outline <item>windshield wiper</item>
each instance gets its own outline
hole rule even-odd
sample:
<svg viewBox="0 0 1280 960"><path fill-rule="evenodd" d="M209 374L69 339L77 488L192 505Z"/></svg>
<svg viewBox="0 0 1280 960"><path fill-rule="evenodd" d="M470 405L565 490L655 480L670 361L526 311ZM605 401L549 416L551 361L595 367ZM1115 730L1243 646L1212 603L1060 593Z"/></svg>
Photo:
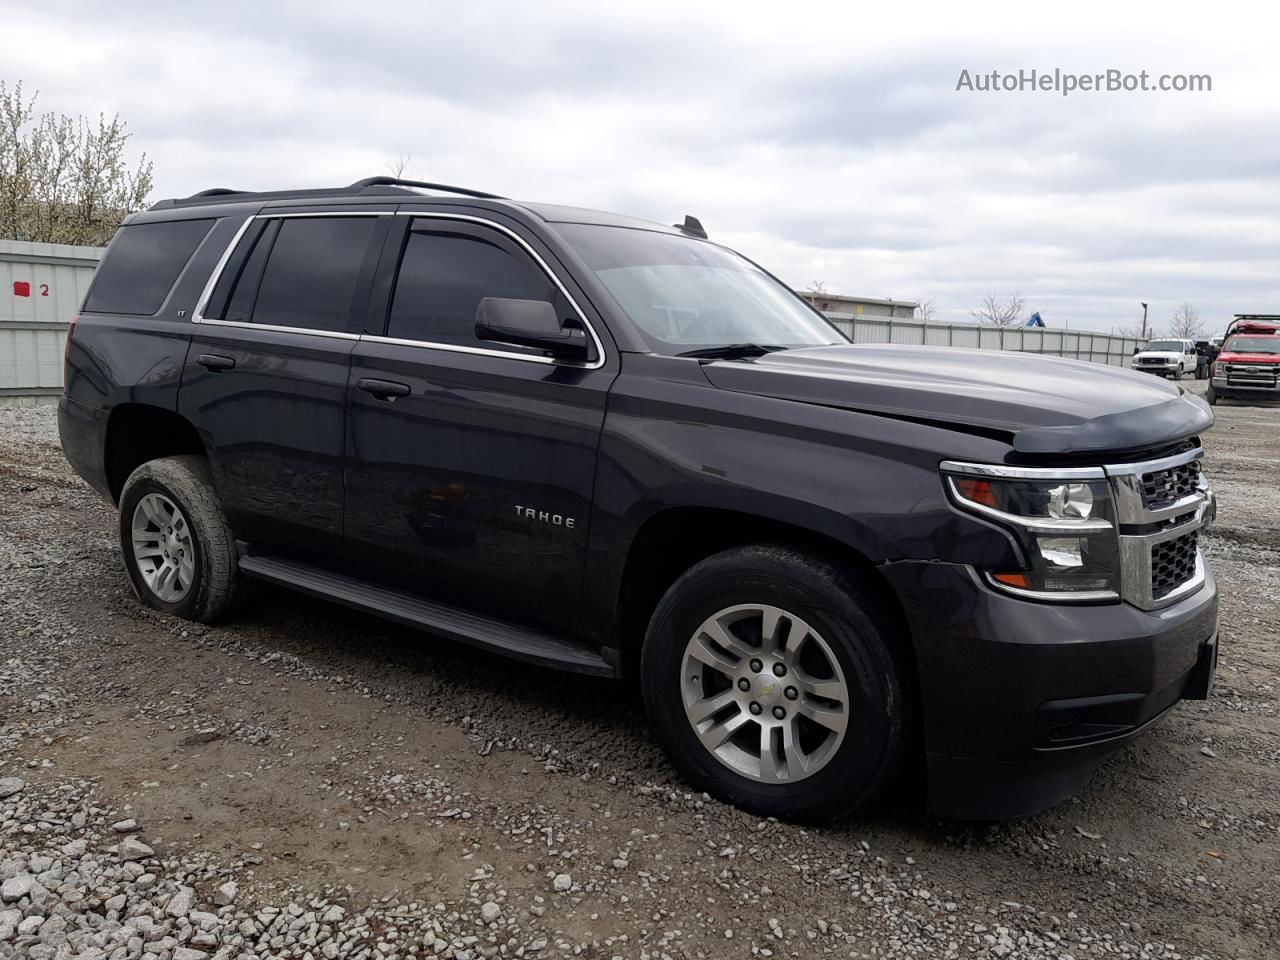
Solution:
<svg viewBox="0 0 1280 960"><path fill-rule="evenodd" d="M737 343L686 351L676 355L682 357L713 359L735 359L757 357L770 353L785 350L789 348L778 345L764 345L752 343Z"/></svg>

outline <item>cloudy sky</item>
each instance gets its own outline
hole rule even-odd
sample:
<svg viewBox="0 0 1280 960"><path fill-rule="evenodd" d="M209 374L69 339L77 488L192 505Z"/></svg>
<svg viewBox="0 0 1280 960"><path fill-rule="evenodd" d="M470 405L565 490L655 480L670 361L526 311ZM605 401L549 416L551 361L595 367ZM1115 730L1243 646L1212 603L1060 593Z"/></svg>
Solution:
<svg viewBox="0 0 1280 960"><path fill-rule="evenodd" d="M1235 311L1280 312L1280 17L1254 4L921 4L583 3L318 3L167 4L0 1L0 78L39 91L41 107L69 113L119 112L156 167L156 199L215 186L261 189L343 183L382 172L401 155L411 156L406 175L482 188L505 195L610 209L668 222L695 213L715 237L760 260L797 288L820 280L830 292L935 301L938 320L965 320L983 294L1018 289L1051 326L1105 330L1136 324L1146 299L1157 330L1188 300L1215 330ZM1068 71L1211 75L1211 92L984 92L955 89L962 74Z"/></svg>

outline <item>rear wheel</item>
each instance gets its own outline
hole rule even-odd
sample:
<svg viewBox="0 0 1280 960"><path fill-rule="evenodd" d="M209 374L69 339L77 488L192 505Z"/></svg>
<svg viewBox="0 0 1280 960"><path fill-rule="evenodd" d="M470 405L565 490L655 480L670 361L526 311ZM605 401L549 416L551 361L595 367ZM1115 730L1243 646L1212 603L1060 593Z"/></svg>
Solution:
<svg viewBox="0 0 1280 960"><path fill-rule="evenodd" d="M659 738L681 774L696 787L754 813L803 820L827 819L851 813L872 800L891 779L901 760L906 722L901 673L892 653L892 628L867 588L819 558L786 547L754 546L725 551L692 567L667 592L653 615L640 660L645 703Z"/></svg>
<svg viewBox="0 0 1280 960"><path fill-rule="evenodd" d="M158 610L191 620L213 622L232 608L240 582L233 536L216 497L205 459L198 456L178 456L153 460L138 467L126 481L120 500L119 528L122 551L130 581L139 598Z"/></svg>

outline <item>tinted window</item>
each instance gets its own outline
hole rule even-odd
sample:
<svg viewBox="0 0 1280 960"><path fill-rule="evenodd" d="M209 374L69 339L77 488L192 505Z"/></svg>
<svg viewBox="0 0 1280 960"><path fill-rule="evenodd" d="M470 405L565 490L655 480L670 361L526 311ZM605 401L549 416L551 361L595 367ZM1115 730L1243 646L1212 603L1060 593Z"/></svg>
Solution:
<svg viewBox="0 0 1280 960"><path fill-rule="evenodd" d="M203 312L206 317L221 319L225 317L225 310L230 292L237 284L245 268L247 258L256 247L260 236L271 221L261 220L252 220L248 224L235 249L225 265L206 305Z"/></svg>
<svg viewBox="0 0 1280 960"><path fill-rule="evenodd" d="M254 323L334 331L347 330L357 282L375 226L373 217L302 217L282 219L261 279L252 315ZM231 308L238 305L238 290L232 297ZM242 276L250 276L247 267Z"/></svg>
<svg viewBox="0 0 1280 960"><path fill-rule="evenodd" d="M115 237L107 257L98 268L85 305L86 312L152 315L159 310L182 270L201 241L207 234L214 221L205 219L139 224L122 227Z"/></svg>
<svg viewBox="0 0 1280 960"><path fill-rule="evenodd" d="M519 348L477 339L474 330L476 311L481 298L492 297L554 301L554 286L538 267L507 244L504 239L481 230L444 228L435 230L416 229L409 234L400 267L392 303L387 336L399 338L521 352Z"/></svg>
<svg viewBox="0 0 1280 960"><path fill-rule="evenodd" d="M220 317L225 320L244 322L252 320L255 300L267 258L281 221L262 222L262 228L247 237L247 245L244 254L234 272L232 292ZM228 273L233 270L228 266Z"/></svg>

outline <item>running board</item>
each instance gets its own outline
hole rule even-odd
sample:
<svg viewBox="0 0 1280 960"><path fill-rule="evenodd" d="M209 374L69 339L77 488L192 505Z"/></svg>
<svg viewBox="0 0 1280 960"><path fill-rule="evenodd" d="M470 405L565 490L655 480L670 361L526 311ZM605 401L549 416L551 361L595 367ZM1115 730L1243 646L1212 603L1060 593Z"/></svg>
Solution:
<svg viewBox="0 0 1280 960"><path fill-rule="evenodd" d="M245 575L348 606L390 620L534 664L582 674L614 677L617 671L597 652L584 645L524 627L427 600L413 595L291 560L265 556L244 555L239 559L239 568Z"/></svg>

